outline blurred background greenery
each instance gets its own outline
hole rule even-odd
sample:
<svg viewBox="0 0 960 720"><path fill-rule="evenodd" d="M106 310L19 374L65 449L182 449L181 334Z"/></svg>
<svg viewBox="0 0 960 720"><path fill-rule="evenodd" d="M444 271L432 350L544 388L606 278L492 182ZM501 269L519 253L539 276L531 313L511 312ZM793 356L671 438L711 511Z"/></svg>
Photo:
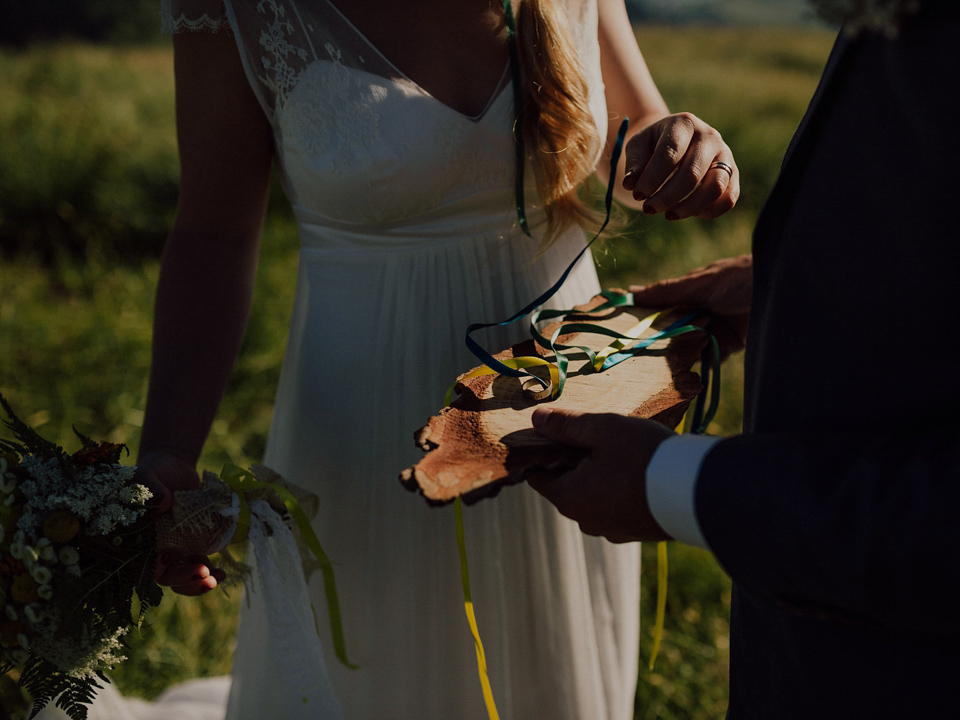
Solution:
<svg viewBox="0 0 960 720"><path fill-rule="evenodd" d="M155 0L35 0L29 5L7 3L0 15L0 161L0 390L30 423L51 439L72 447L71 425L92 437L137 445L148 369L151 313L158 258L176 201L178 168L174 135L172 58L167 41L157 41ZM813 92L833 37L818 27L773 29L643 25L637 26L638 39L658 83L672 110L690 110L716 126L734 150L742 175L743 194L736 210L714 222L634 218L624 236L608 239L595 255L605 286L622 286L676 275L720 257L749 251L751 225L776 177L783 152ZM654 671L646 670L655 600L655 547L644 547L642 659L635 719L712 720L723 717L727 694L729 581L708 552L671 546L666 636ZM245 465L261 458L283 349L297 259L297 238L288 207L275 185L265 231L254 308L241 356L200 465L215 470L227 461ZM130 660L112 674L122 692L151 698L175 681L229 672L236 612L242 592L216 592L198 600L168 596L137 636L130 638ZM742 363L735 357L724 369L724 403L711 431L730 434L740 429ZM12 717L23 717L27 704L10 676L0 679L0 706ZM143 9L123 22L81 31L90 17L108 18L122 5ZM58 12L87 14L87 20L75 18L68 42L48 19ZM13 36L29 13L41 31Z"/></svg>

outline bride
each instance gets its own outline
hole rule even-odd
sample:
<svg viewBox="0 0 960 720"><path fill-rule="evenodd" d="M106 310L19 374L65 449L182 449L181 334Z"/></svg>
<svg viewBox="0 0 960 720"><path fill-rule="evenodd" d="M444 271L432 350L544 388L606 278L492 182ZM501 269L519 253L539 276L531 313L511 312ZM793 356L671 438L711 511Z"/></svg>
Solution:
<svg viewBox="0 0 960 720"><path fill-rule="evenodd" d="M553 283L598 224L580 201L579 188L607 159L620 117L630 116L632 132L620 170L623 198L670 219L714 217L734 206L739 177L730 151L714 130L691 114L669 115L636 45L622 0L515 0L517 64L511 64L505 1L492 0L163 0L162 21L174 38L181 190L176 219L164 252L157 296L152 370L138 466L168 507L171 491L197 484L195 466L241 343L248 311L271 167L275 162L298 221L301 245L296 298L265 463L321 499L314 527L336 567L348 655L359 669L345 668L333 655L329 631L320 626L331 681L349 720L465 720L486 718L473 646L464 617L452 509L433 509L401 487L396 475L418 458L411 434L438 408L446 386L475 362L461 340L467 324L507 318ZM631 719L638 666L639 548L585 536L534 491L519 485L466 510L465 523L475 605L496 704L503 719ZM232 718L310 717L284 705L291 693L266 642L270 623L260 593L250 592L242 610L231 687L198 685L200 694L214 692L211 715ZM158 578L178 592L193 596L213 589L223 577L198 558L163 556ZM550 304L567 308L599 290L594 267L583 259ZM515 330L501 329L482 338L489 348L505 347L520 339ZM318 618L327 617L322 584L315 575L309 585ZM183 702L173 711L182 719L204 714L200 703Z"/></svg>

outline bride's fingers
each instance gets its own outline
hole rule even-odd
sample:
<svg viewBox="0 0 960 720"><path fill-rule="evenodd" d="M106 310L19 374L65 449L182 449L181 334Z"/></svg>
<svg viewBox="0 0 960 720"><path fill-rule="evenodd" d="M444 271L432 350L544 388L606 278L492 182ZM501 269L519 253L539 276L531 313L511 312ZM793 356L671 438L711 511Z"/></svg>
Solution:
<svg viewBox="0 0 960 720"><path fill-rule="evenodd" d="M207 593L215 588L217 584L214 578L210 577L200 581L196 581L180 586L170 586L171 590L178 594L192 597L196 597Z"/></svg>
<svg viewBox="0 0 960 720"><path fill-rule="evenodd" d="M739 196L740 190L738 170L732 158L713 160L696 189L676 204L667 208L666 216L667 220L676 220L694 216L701 218L716 218L733 208Z"/></svg>
<svg viewBox="0 0 960 720"><path fill-rule="evenodd" d="M685 157L697 130L694 117L684 114L675 116L671 116L638 133L635 143L628 148L626 169L629 174L634 198L639 201L654 196L675 171L679 162ZM657 212L649 200L644 205L644 212ZM627 177L623 183L627 186Z"/></svg>
<svg viewBox="0 0 960 720"><path fill-rule="evenodd" d="M219 582L225 579L225 574L222 570L211 568L208 559L203 556L194 556L171 559L169 554L165 553L158 560L156 580L159 584L169 586L175 593L193 596L203 594L216 587Z"/></svg>
<svg viewBox="0 0 960 720"><path fill-rule="evenodd" d="M648 214L654 214L671 210L697 189L701 182L708 173L711 159L715 156L717 148L701 143L691 143L686 154L681 160L673 174L654 195L648 198L643 207L643 211Z"/></svg>

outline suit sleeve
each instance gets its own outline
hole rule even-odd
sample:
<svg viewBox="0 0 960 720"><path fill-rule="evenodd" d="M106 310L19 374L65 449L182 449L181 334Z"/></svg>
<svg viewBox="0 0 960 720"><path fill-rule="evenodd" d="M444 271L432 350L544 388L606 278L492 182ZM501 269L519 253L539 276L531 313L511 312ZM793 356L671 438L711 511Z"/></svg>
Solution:
<svg viewBox="0 0 960 720"><path fill-rule="evenodd" d="M735 581L758 601L805 613L842 616L878 626L916 632L960 632L960 532L960 425L932 431L907 430L875 435L742 435L719 442L705 458L698 480L695 499L697 518L709 546Z"/></svg>

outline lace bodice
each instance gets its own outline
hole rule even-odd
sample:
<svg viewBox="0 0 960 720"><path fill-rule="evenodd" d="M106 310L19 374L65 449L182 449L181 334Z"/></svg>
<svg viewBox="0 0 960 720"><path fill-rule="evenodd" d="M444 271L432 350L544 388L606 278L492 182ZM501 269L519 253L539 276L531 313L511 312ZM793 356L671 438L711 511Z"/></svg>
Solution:
<svg viewBox="0 0 960 720"><path fill-rule="evenodd" d="M347 229L374 226L389 232L422 232L435 216L455 214L467 223L479 206L511 209L514 178L512 126L513 110L508 71L483 112L474 118L466 116L439 102L391 63L329 0L163 0L163 27L171 32L228 28L235 34L247 75L274 130L280 167L289 196L301 222L338 225ZM607 129L596 39L596 10L594 2L563 0L591 90L591 101L601 138ZM527 173L530 206L536 198L531 172Z"/></svg>

